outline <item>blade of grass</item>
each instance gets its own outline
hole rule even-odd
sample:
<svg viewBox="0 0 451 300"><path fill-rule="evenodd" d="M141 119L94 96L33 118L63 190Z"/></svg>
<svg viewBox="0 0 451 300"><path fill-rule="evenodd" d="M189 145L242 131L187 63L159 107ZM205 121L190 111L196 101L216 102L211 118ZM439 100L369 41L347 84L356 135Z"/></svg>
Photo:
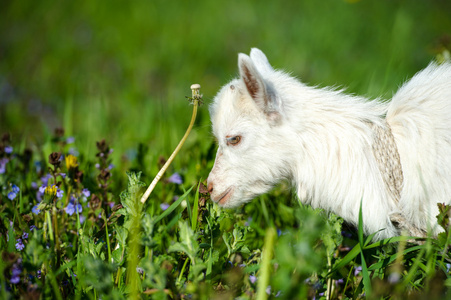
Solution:
<svg viewBox="0 0 451 300"><path fill-rule="evenodd" d="M179 206L182 201L186 198L193 188L195 186L193 186L181 196L170 206L160 215L154 220L154 224L158 223L160 221L167 216Z"/></svg>
<svg viewBox="0 0 451 300"><path fill-rule="evenodd" d="M362 278L366 296L370 298L372 293L372 289L371 282L369 274L364 255L363 251L365 244L364 246L363 234L364 236L363 225L363 221L362 204L363 198L360 203L359 214L358 234L360 247L361 247L362 251L360 251L362 267Z"/></svg>
<svg viewBox="0 0 451 300"><path fill-rule="evenodd" d="M192 230L195 231L197 226L198 212L199 193L200 182L200 180L196 192L194 201L193 205L192 216L191 222L192 220Z"/></svg>
<svg viewBox="0 0 451 300"><path fill-rule="evenodd" d="M271 271L271 260L272 258L275 239L277 235L276 231L273 227L269 227L266 231L266 234L264 244L263 256L260 271L260 277L257 284L257 295L256 299L260 300L269 298L268 297L266 290L269 284Z"/></svg>

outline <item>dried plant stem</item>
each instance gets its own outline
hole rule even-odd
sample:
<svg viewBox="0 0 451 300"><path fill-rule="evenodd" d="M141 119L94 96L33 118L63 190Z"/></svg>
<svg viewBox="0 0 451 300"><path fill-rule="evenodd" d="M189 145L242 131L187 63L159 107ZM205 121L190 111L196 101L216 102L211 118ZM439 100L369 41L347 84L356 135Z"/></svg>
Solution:
<svg viewBox="0 0 451 300"><path fill-rule="evenodd" d="M199 103L201 99L201 95L199 93L200 85L194 83L191 87L192 91L193 111L191 121L183 137L177 146L174 151L164 165L160 170L141 198L141 202L144 203L148 198L158 182L161 178L175 157L178 153L185 142L194 124L197 114Z"/></svg>

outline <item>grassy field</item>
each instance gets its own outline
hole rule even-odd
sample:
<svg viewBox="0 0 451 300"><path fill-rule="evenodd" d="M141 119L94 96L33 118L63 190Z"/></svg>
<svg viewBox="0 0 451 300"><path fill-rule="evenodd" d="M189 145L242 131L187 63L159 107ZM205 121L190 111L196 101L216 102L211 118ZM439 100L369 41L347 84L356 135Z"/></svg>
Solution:
<svg viewBox="0 0 451 300"><path fill-rule="evenodd" d="M276 68L285 69L308 84L343 86L351 93L388 99L401 83L435 59L442 60L451 49L451 1L226 1L143 1L19 1L5 0L0 11L0 229L0 298L111 299L131 298L182 299L261 299L276 297L282 299L354 299L358 298L431 299L450 298L450 225L440 220L446 231L437 239L428 239L421 245L408 243L401 237L375 244L361 234L361 228L351 228L335 215L300 205L286 183L237 210L221 210L210 201L202 186L213 164L216 149L211 133L207 106L219 88L237 74L237 54L257 47L263 50ZM191 117L192 108L187 100L192 82L201 84L204 102L187 142L144 206L137 200L182 137ZM449 214L443 206L443 215Z"/></svg>

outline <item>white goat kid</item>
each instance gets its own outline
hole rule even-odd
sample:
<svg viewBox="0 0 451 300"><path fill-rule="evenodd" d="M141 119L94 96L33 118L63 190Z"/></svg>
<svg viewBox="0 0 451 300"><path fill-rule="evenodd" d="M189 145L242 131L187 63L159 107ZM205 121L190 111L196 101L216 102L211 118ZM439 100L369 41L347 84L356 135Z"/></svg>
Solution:
<svg viewBox="0 0 451 300"><path fill-rule="evenodd" d="M368 100L362 97L351 96L330 88L321 89L307 86L286 74L272 68L263 52L254 48L248 56L240 53L238 61L240 78L231 81L220 90L210 107L213 132L218 141L218 150L214 166L208 178L208 186L212 200L227 208L236 207L269 190L278 182L285 179L291 182L302 202L316 208L321 208L334 212L353 224L358 223L361 200L365 232L369 234L379 231L375 238L380 239L398 235L405 230L407 234L423 236L428 229L435 236L440 230L436 222L438 211L437 203L450 203L451 197L451 64L431 64L402 86L389 103Z"/></svg>

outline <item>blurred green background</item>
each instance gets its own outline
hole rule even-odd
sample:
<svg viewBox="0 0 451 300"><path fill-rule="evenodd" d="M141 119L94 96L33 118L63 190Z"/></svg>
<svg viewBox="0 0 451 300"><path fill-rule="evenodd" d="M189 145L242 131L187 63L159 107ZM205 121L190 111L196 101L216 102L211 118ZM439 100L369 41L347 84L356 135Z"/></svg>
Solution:
<svg viewBox="0 0 451 300"><path fill-rule="evenodd" d="M207 105L219 88L237 74L237 53L249 53L251 46L262 49L275 67L287 70L305 82L314 85L336 85L348 87L349 92L388 99L401 83L426 65L450 45L451 23L451 1L351 1L335 0L313 1L205 1L117 0L103 1L34 1L4 0L0 7L0 133L11 132L13 139L37 144L57 127L64 127L68 136L75 136L78 147L89 155L95 152L95 142L105 137L115 149L116 158L142 143L149 147L153 160L160 155L168 156L184 132L191 116L191 108L185 98L191 94L189 87L193 83L200 83ZM203 106L187 148L206 151L212 147L207 106ZM175 164L181 166L190 161L190 155L182 155ZM201 169L203 178L209 171Z"/></svg>

